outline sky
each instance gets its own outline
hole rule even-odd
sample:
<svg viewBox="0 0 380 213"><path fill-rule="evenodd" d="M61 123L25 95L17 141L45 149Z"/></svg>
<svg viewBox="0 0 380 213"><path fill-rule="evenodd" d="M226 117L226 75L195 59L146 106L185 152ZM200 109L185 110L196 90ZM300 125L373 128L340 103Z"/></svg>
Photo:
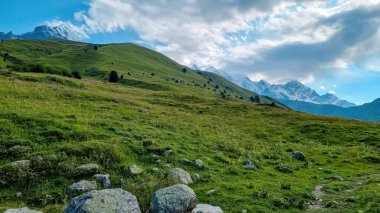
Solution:
<svg viewBox="0 0 380 213"><path fill-rule="evenodd" d="M314 89L321 94L332 93L343 99L359 104L370 102L380 97L380 0L1 0L0 5L0 32L12 31L17 34L32 31L37 25L65 26L69 31L73 40L95 43L114 43L133 42L158 51L187 66L221 70L233 74L243 74L255 81L263 79L273 83L284 83L290 80L298 80Z"/></svg>

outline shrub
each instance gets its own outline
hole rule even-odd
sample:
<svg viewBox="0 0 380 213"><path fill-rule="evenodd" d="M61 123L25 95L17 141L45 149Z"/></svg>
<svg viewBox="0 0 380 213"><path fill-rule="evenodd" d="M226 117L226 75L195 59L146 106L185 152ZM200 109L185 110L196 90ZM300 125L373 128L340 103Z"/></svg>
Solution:
<svg viewBox="0 0 380 213"><path fill-rule="evenodd" d="M280 172L287 173L293 173L294 169L294 168L291 167L283 164L279 164L275 166L275 169Z"/></svg>
<svg viewBox="0 0 380 213"><path fill-rule="evenodd" d="M109 82L115 83L119 81L119 77L117 72L113 70L113 71L110 72L109 77Z"/></svg>
<svg viewBox="0 0 380 213"><path fill-rule="evenodd" d="M73 77L77 79L81 79L82 78L79 72L78 71L74 71L71 73Z"/></svg>
<svg viewBox="0 0 380 213"><path fill-rule="evenodd" d="M186 67L185 69L184 67L182 70L183 73L186 73L187 71Z"/></svg>

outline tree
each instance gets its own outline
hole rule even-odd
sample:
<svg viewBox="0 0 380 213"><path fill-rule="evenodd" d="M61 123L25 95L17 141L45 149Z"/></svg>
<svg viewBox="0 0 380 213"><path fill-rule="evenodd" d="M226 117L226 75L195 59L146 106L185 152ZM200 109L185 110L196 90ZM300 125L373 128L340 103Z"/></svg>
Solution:
<svg viewBox="0 0 380 213"><path fill-rule="evenodd" d="M109 82L114 83L118 82L119 78L118 73L116 71L112 70L109 75Z"/></svg>
<svg viewBox="0 0 380 213"><path fill-rule="evenodd" d="M124 79L124 75L122 75L121 74L120 79Z"/></svg>
<svg viewBox="0 0 380 213"><path fill-rule="evenodd" d="M255 99L252 95L250 98L250 102L253 102L251 103L255 102Z"/></svg>
<svg viewBox="0 0 380 213"><path fill-rule="evenodd" d="M79 72L78 71L74 71L71 73L73 77L77 79L81 79L82 78Z"/></svg>
<svg viewBox="0 0 380 213"><path fill-rule="evenodd" d="M94 46L94 50L98 50L98 47L96 46Z"/></svg>
<svg viewBox="0 0 380 213"><path fill-rule="evenodd" d="M184 67L182 70L183 73L186 73L187 71L186 67L185 69Z"/></svg>
<svg viewBox="0 0 380 213"><path fill-rule="evenodd" d="M7 59L8 56L9 58L9 53L5 53L3 57L4 59L5 62Z"/></svg>
<svg viewBox="0 0 380 213"><path fill-rule="evenodd" d="M254 100L256 103L260 103L261 101L259 96L257 94L254 99Z"/></svg>

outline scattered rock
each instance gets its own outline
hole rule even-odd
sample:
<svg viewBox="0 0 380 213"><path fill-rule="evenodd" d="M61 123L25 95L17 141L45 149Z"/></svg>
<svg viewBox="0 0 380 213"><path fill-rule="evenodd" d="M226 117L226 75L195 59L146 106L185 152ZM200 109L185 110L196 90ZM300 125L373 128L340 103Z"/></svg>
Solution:
<svg viewBox="0 0 380 213"><path fill-rule="evenodd" d="M21 153L26 152L32 149L28 146L23 146L17 145L15 146L14 146L10 148L9 149L10 152L17 153Z"/></svg>
<svg viewBox="0 0 380 213"><path fill-rule="evenodd" d="M99 169L99 166L98 165L93 163L88 163L90 164L85 164L80 166L76 168L76 173L79 175L91 175L97 173Z"/></svg>
<svg viewBox="0 0 380 213"><path fill-rule="evenodd" d="M90 213L112 213L116 212L129 213L141 213L136 197L132 194L126 191L119 189L106 189L99 191L95 190L74 198L73 198L68 206L64 212L67 213L87 212Z"/></svg>
<svg viewBox="0 0 380 213"><path fill-rule="evenodd" d="M246 169L253 170L257 170L258 168L250 161L245 161L244 164L243 168L244 167Z"/></svg>
<svg viewBox="0 0 380 213"><path fill-rule="evenodd" d="M19 160L21 161L16 161L11 163L12 167L18 169L29 169L30 167L30 160Z"/></svg>
<svg viewBox="0 0 380 213"><path fill-rule="evenodd" d="M295 151L292 153L292 158L302 161L306 160L305 159L305 156L303 152Z"/></svg>
<svg viewBox="0 0 380 213"><path fill-rule="evenodd" d="M336 175L332 177L333 179L341 181L345 181L344 180L341 176Z"/></svg>
<svg viewBox="0 0 380 213"><path fill-rule="evenodd" d="M188 184L193 183L193 182L189 173L184 170L180 168L176 168L174 169L168 173L167 178L170 182L178 184Z"/></svg>
<svg viewBox="0 0 380 213"><path fill-rule="evenodd" d="M152 168L152 171L156 172L160 171L160 169L155 167L156 168Z"/></svg>
<svg viewBox="0 0 380 213"><path fill-rule="evenodd" d="M168 156L173 154L174 153L172 149L169 149L164 152L164 156Z"/></svg>
<svg viewBox="0 0 380 213"><path fill-rule="evenodd" d="M41 213L43 212L31 210L29 208L25 207L24 208L10 209L7 210L3 213Z"/></svg>
<svg viewBox="0 0 380 213"><path fill-rule="evenodd" d="M202 160L198 159L194 161L195 166L199 169L205 169L205 167Z"/></svg>
<svg viewBox="0 0 380 213"><path fill-rule="evenodd" d="M95 177L95 178L100 181L101 184L103 188L109 188L111 185L110 179L110 175L108 174L97 174L93 176Z"/></svg>
<svg viewBox="0 0 380 213"><path fill-rule="evenodd" d="M187 186L182 184L178 184L173 186L161 189L155 192L152 199L151 203L152 213L176 213L191 212L195 208L196 204L196 196L194 192L191 188Z"/></svg>
<svg viewBox="0 0 380 213"><path fill-rule="evenodd" d="M247 213L248 212L247 209L244 209L240 212L243 213Z"/></svg>
<svg viewBox="0 0 380 213"><path fill-rule="evenodd" d="M197 204L195 208L193 209L191 213L223 213L222 209L221 208L217 206L213 206L206 204Z"/></svg>
<svg viewBox="0 0 380 213"><path fill-rule="evenodd" d="M209 190L208 192L206 192L207 195L215 193L219 190L216 189L211 189L213 190Z"/></svg>
<svg viewBox="0 0 380 213"><path fill-rule="evenodd" d="M200 175L198 174L194 174L193 179L194 182L198 182L200 179Z"/></svg>
<svg viewBox="0 0 380 213"><path fill-rule="evenodd" d="M188 165L192 163L191 162L189 159L186 158L182 158L184 159L181 159L181 163Z"/></svg>
<svg viewBox="0 0 380 213"><path fill-rule="evenodd" d="M16 192L16 197L20 198L20 196L21 198L23 194L21 193L23 192Z"/></svg>
<svg viewBox="0 0 380 213"><path fill-rule="evenodd" d="M92 181L82 180L78 182L71 185L68 190L68 195L71 196L75 196L79 194L93 190L95 190L97 186L95 181Z"/></svg>
<svg viewBox="0 0 380 213"><path fill-rule="evenodd" d="M164 164L163 167L168 168L172 167L171 166L171 164L167 163L168 164Z"/></svg>
<svg viewBox="0 0 380 213"><path fill-rule="evenodd" d="M137 175L142 173L143 171L141 168L136 165L130 165L132 166L128 167L128 173L131 175Z"/></svg>

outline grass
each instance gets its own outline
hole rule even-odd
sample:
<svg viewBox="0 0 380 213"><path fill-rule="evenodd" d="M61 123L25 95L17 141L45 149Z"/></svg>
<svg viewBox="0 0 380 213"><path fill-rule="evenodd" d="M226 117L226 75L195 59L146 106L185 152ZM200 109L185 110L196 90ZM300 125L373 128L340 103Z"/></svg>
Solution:
<svg viewBox="0 0 380 213"><path fill-rule="evenodd" d="M215 84L211 82L208 87L208 78L191 70L185 73L181 71L182 67L164 56L132 44L100 46L96 52L91 44L51 41L36 42L30 41L13 41L0 43L0 50L20 59L25 64L39 61L45 66L57 67L68 72L75 70L84 75L82 80L44 73L16 72L9 68L13 63L3 62L0 81L0 210L26 206L46 212L61 212L70 200L66 195L68 186L79 180L93 177L77 177L74 171L77 166L86 163L98 163L101 167L101 172L109 173L114 187L120 187L120 179L127 179L124 188L137 196L142 210L147 211L152 193L165 185L164 176L170 169L163 165L170 162L171 168L180 167L192 174L198 173L202 180L190 185L196 192L199 202L220 206L226 212L241 212L244 208L251 212L304 212L307 208L307 202L314 200L312 192L317 184L325 187L324 209L314 211L343 212L380 212L379 164L380 124L327 117L315 116L294 112L285 108L250 103L247 98L239 99L242 94L248 97L255 94L237 88L226 93L232 94L224 100L220 95L220 91L213 91ZM103 81L110 69L114 69L125 76L125 82L113 84ZM16 171L10 165L11 161L31 159L31 169L24 171ZM181 158L202 159L208 169L202 170L180 162ZM140 166L145 171L137 177L128 176L127 167L133 164ZM307 162L291 159L291 153L296 150L304 152ZM260 169L256 170L244 170L243 163L249 159ZM85 75L91 67L97 70L95 75ZM161 164L153 161L153 154L160 156ZM170 148L175 152L168 156L162 154ZM331 178L335 175L343 176L343 182ZM228 83L218 79L220 87ZM151 171L155 167L162 169L158 173ZM17 144L26 149L14 149ZM217 189L214 193L206 194L213 189Z"/></svg>

